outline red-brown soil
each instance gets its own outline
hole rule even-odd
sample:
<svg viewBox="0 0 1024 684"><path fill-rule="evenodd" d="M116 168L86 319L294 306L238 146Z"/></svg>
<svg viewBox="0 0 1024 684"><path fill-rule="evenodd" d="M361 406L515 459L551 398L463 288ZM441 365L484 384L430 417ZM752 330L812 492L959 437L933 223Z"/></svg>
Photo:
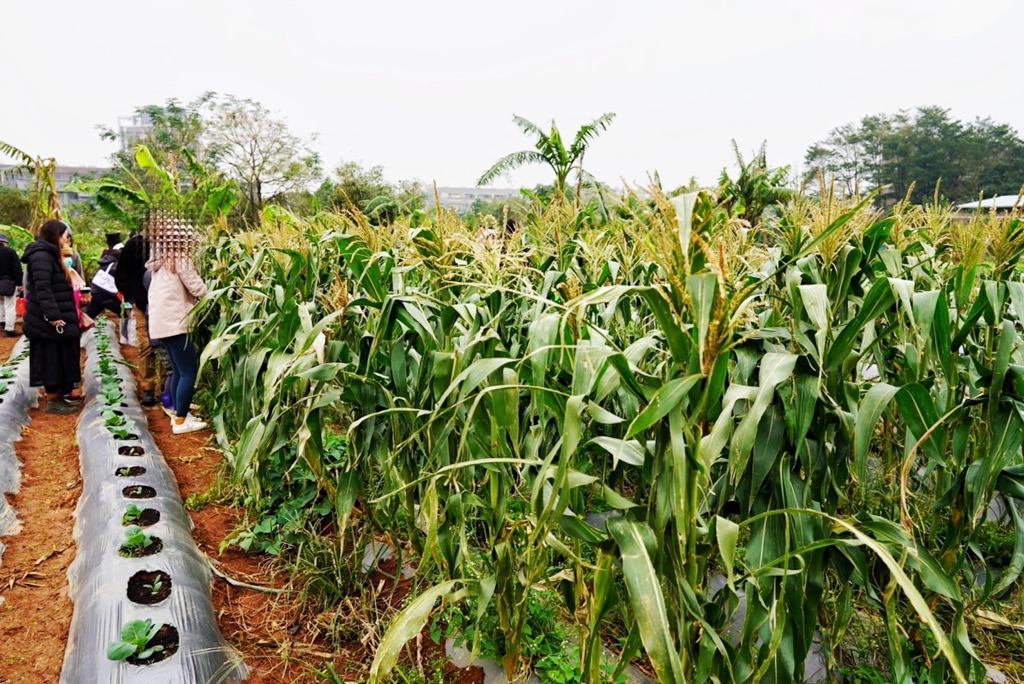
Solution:
<svg viewBox="0 0 1024 684"><path fill-rule="evenodd" d="M23 526L19 533L3 539L7 547L0 571L0 684L53 684L58 681L73 607L68 595L66 572L76 553L72 539L73 513L81 488L76 439L76 415L59 416L44 414L45 400L41 400L39 408L30 411L31 423L23 429L23 439L17 444L16 453L23 466L21 490L10 499ZM0 358L7 359L16 339L0 337Z"/></svg>

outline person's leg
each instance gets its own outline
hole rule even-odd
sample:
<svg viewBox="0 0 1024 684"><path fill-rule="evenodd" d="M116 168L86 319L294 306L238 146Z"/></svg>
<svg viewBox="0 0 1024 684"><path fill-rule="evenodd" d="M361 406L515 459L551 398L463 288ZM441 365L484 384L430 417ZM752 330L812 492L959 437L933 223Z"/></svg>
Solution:
<svg viewBox="0 0 1024 684"><path fill-rule="evenodd" d="M14 295L10 296L0 297L0 314L6 332L14 332L16 321L16 307L17 299Z"/></svg>
<svg viewBox="0 0 1024 684"><path fill-rule="evenodd" d="M177 378L173 392L175 411L177 417L182 420L187 416L194 395L199 363L198 355L194 345L187 335L181 335L163 340L165 347L168 351Z"/></svg>
<svg viewBox="0 0 1024 684"><path fill-rule="evenodd" d="M132 311L136 322L137 333L139 341L139 349L138 364L140 376L140 385L144 395L143 400L144 405L152 405L152 403L147 404L147 399L152 398L154 389L153 349L148 334L145 315L138 307L134 307Z"/></svg>
<svg viewBox="0 0 1024 684"><path fill-rule="evenodd" d="M172 409L176 409L174 403L180 375L177 369L177 346L172 343L173 338L166 338L161 340L161 345L167 354L171 367L171 372L168 377L167 386L167 391L171 398L171 405Z"/></svg>

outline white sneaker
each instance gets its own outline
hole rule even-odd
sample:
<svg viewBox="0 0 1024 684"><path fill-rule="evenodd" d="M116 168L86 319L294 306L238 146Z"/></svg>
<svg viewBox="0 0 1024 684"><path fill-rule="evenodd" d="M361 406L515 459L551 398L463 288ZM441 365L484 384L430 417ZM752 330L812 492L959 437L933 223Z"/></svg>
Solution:
<svg viewBox="0 0 1024 684"><path fill-rule="evenodd" d="M176 416L176 411L172 408L167 407L160 404L163 411L167 416L172 418ZM190 405L190 411L194 412L199 410L201 407L194 403Z"/></svg>
<svg viewBox="0 0 1024 684"><path fill-rule="evenodd" d="M189 413L183 423L178 423L173 417L171 421L172 433L177 435L200 431L207 428L208 424Z"/></svg>

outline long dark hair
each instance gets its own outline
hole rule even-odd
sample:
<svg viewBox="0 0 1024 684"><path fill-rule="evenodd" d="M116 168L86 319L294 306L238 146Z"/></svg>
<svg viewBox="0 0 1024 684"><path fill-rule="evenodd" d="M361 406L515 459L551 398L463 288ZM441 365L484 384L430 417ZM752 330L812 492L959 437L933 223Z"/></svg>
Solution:
<svg viewBox="0 0 1024 684"><path fill-rule="evenodd" d="M48 220L42 227L39 232L38 239L52 244L59 247L61 237L69 228L65 223L59 220Z"/></svg>
<svg viewBox="0 0 1024 684"><path fill-rule="evenodd" d="M39 232L38 239L52 244L60 249L60 238L69 230L69 226L60 220L48 220L42 227ZM62 255L58 259L63 270L68 283L72 283L72 278L70 270L64 262Z"/></svg>

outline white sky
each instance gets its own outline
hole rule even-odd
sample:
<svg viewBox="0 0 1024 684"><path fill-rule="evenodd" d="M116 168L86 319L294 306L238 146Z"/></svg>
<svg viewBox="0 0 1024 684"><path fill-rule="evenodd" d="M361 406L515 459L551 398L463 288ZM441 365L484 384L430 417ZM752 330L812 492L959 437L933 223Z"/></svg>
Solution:
<svg viewBox="0 0 1024 684"><path fill-rule="evenodd" d="M469 0L332 2L248 0L171 1L0 0L0 139L63 164L103 164L114 147L98 139L96 124L115 126L117 117L173 97L185 102L208 90L254 98L287 119L296 133L320 135L315 145L328 169L343 159L383 165L389 179L437 180L440 185L469 185L501 155L530 145L510 120L514 112L542 125L553 117L566 134L606 110L619 116L587 154L587 167L600 179L613 185L644 180L655 169L669 188L684 183L693 175L708 184L733 159L729 140L735 138L746 153L767 139L770 163L799 165L807 147L834 127L876 113L933 104L951 108L956 117L990 116L1024 130L1021 41L1024 7L1022 0L721 0L700 2L572 0ZM537 169L518 173L498 185L529 185L550 179Z"/></svg>

